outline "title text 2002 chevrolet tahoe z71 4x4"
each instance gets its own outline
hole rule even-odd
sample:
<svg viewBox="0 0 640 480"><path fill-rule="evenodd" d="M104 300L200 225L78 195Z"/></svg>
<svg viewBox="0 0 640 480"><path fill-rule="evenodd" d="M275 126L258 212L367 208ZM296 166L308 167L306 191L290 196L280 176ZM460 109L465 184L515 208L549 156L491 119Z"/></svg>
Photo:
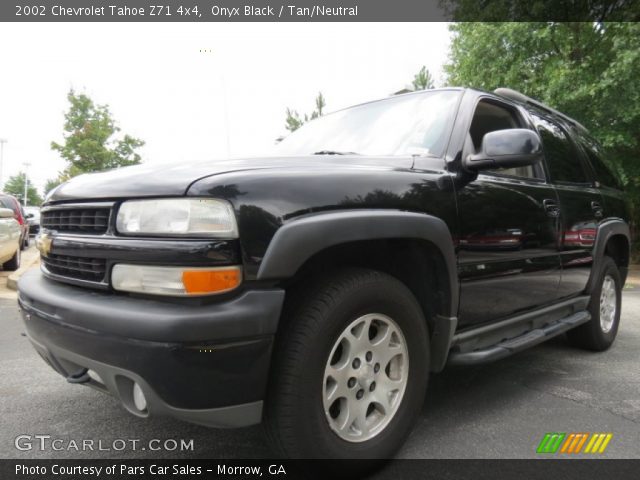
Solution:
<svg viewBox="0 0 640 480"><path fill-rule="evenodd" d="M600 147L579 123L512 90L500 89L494 94L466 89L443 89L403 95L361 105L319 118L287 137L272 157L162 167L142 166L75 178L50 194L42 211L42 233L36 240L42 255L42 269L26 274L19 283L19 300L29 338L42 357L69 381L111 392L134 416L167 415L204 425L234 427L264 422L275 446L289 457L380 458L392 456L409 432L421 409L429 373L442 371L446 364L473 364L501 358L565 332L572 343L591 350L606 350L613 342L619 325L621 294L629 259L628 209L616 178L604 166Z"/></svg>

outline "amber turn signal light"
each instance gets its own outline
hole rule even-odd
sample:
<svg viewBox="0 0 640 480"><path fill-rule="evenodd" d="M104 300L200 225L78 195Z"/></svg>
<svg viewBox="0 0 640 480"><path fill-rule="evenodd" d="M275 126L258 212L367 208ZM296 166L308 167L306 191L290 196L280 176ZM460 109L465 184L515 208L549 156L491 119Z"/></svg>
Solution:
<svg viewBox="0 0 640 480"><path fill-rule="evenodd" d="M219 268L212 270L185 270L182 274L182 280L186 294L197 295L217 293L223 293L234 289L239 286L242 280L241 271L239 267L230 267L228 268Z"/></svg>
<svg viewBox="0 0 640 480"><path fill-rule="evenodd" d="M114 289L120 291L135 292L155 295L178 296L192 296L217 294L229 291L239 286L242 281L242 271L240 266L208 267L187 267L118 264L113 267L111 275L111 282Z"/></svg>

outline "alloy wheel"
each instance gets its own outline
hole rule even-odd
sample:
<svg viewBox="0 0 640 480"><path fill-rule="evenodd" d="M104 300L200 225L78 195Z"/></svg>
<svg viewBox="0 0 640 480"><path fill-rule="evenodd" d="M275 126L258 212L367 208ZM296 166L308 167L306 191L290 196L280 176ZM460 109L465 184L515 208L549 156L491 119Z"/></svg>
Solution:
<svg viewBox="0 0 640 480"><path fill-rule="evenodd" d="M343 330L334 344L326 364L323 382L323 404L326 417L331 429L342 439L351 442L361 442L369 440L382 432L397 412L406 389L408 376L409 360L406 340L401 330L394 320L383 314L373 313L359 317Z"/></svg>
<svg viewBox="0 0 640 480"><path fill-rule="evenodd" d="M608 333L613 327L617 311L617 293L615 281L610 275L606 275L603 280L600 298L600 325L603 332Z"/></svg>

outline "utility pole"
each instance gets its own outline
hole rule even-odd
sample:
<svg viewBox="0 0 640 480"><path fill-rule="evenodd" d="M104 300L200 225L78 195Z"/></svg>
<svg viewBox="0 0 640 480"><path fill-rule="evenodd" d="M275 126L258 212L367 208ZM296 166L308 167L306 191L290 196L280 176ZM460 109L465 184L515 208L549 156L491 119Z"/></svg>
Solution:
<svg viewBox="0 0 640 480"><path fill-rule="evenodd" d="M2 173L3 165L3 158L4 144L8 142L6 141L8 140L0 138L0 191L2 191L3 183Z"/></svg>
<svg viewBox="0 0 640 480"><path fill-rule="evenodd" d="M30 162L23 162L23 165L25 169L24 172L24 190L23 205L25 208L28 204L28 180L27 171L31 164Z"/></svg>

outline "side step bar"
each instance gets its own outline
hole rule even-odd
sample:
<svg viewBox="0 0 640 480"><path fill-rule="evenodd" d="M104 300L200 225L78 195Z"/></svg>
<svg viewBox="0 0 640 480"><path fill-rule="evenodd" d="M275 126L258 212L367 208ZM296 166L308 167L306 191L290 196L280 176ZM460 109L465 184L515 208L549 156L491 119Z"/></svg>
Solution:
<svg viewBox="0 0 640 480"><path fill-rule="evenodd" d="M590 312L585 311L580 311L558 321L537 329L532 330L524 334L489 347L482 349L469 352L450 352L448 359L448 365L470 365L484 363L500 359L540 343L565 332L578 325L588 322L591 318Z"/></svg>

